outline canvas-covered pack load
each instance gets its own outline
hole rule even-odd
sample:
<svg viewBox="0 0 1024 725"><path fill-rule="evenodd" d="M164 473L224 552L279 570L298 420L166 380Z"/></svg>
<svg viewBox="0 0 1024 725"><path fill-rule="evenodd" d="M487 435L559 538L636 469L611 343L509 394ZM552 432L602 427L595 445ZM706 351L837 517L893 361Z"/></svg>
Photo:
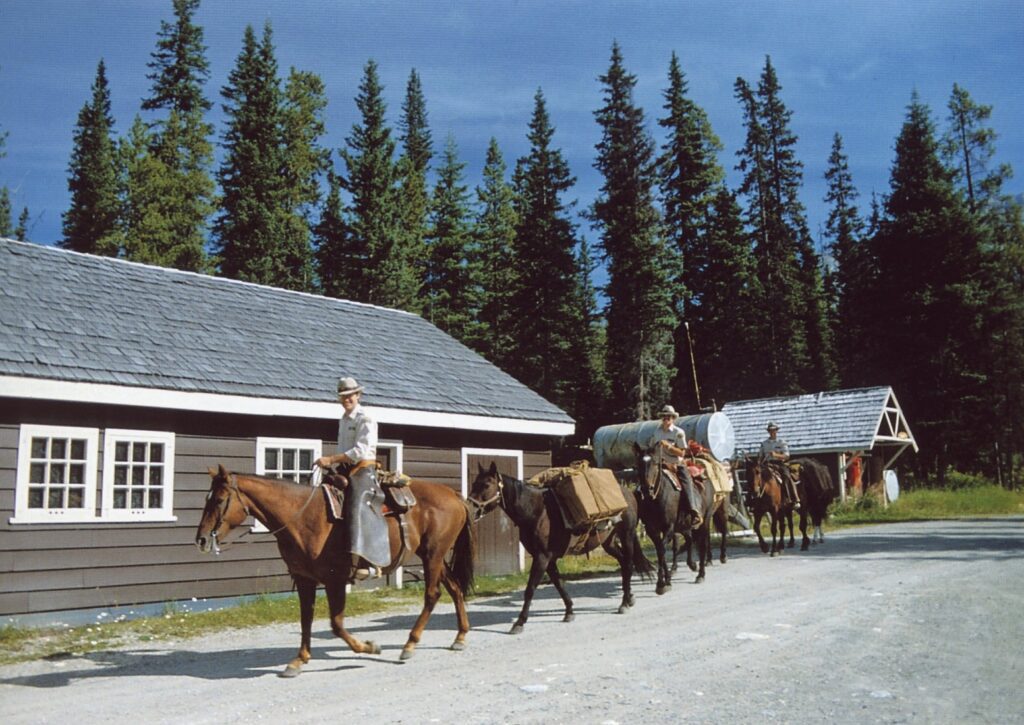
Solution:
<svg viewBox="0 0 1024 725"><path fill-rule="evenodd" d="M727 463L723 463L714 458L708 451L703 451L692 457L692 464L701 469L703 477L711 482L716 496L727 496L733 489L732 475Z"/></svg>
<svg viewBox="0 0 1024 725"><path fill-rule="evenodd" d="M528 483L552 489L555 493L567 525L571 528L592 524L599 520L611 518L623 512L627 506L617 479L611 470L592 467L585 461L579 461L565 467L550 468L529 479Z"/></svg>

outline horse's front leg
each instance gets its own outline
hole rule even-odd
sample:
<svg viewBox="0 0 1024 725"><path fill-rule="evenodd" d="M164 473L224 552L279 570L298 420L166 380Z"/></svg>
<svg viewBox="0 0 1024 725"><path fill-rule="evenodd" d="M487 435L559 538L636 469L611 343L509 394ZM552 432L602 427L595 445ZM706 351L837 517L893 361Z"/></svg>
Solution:
<svg viewBox="0 0 1024 725"><path fill-rule="evenodd" d="M768 553L769 549L762 532L761 525L765 512L761 509L754 509L754 528L762 553ZM771 516L769 516L770 527L774 526ZM773 542L773 549L774 547L774 540Z"/></svg>
<svg viewBox="0 0 1024 725"><path fill-rule="evenodd" d="M552 557L549 562L546 570L553 585L561 597L565 606L565 612L562 622L572 622L575 618L573 606L573 602L562 582L557 566L557 559Z"/></svg>
<svg viewBox="0 0 1024 725"><path fill-rule="evenodd" d="M343 624L346 599L346 587L348 571L346 570L325 585L329 610L331 628L334 635L343 639L353 652L360 654L381 654L381 648L379 644L369 640L364 642L354 636L345 629Z"/></svg>
<svg viewBox="0 0 1024 725"><path fill-rule="evenodd" d="M294 578L299 600L301 637L299 650L295 658L293 658L279 675L281 677L290 678L299 675L302 668L311 659L311 628L314 610L317 584L314 580L298 577Z"/></svg>
<svg viewBox="0 0 1024 725"><path fill-rule="evenodd" d="M524 592L524 601L522 609L509 634L520 634L528 619L529 611L534 593L545 571L550 560L550 555L544 553L534 554L526 588Z"/></svg>
<svg viewBox="0 0 1024 725"><path fill-rule="evenodd" d="M770 556L775 556L782 553L784 547L785 525L784 515L781 511L770 517L772 541Z"/></svg>
<svg viewBox="0 0 1024 725"><path fill-rule="evenodd" d="M807 533L808 521L809 516L807 512L807 507L806 504L801 507L800 514L800 528L802 535L802 540L801 551L807 551L810 547L810 539Z"/></svg>
<svg viewBox="0 0 1024 725"><path fill-rule="evenodd" d="M699 568L695 583L702 583L705 579L705 575L706 563L709 559L710 543L710 532L711 524L710 517L706 517L702 526L695 531L694 535L697 541L698 548Z"/></svg>
<svg viewBox="0 0 1024 725"><path fill-rule="evenodd" d="M665 543L666 536L674 536L674 532L670 530L668 532L664 531L648 533L655 547L658 563L658 575L656 587L656 594L661 595L671 589L671 574L666 560Z"/></svg>
<svg viewBox="0 0 1024 725"><path fill-rule="evenodd" d="M720 552L720 562L723 564L727 563L727 546L728 524L727 510L728 502L724 502L716 517L716 528L721 537Z"/></svg>
<svg viewBox="0 0 1024 725"><path fill-rule="evenodd" d="M602 544L605 551L616 559L619 564L623 591L623 597L617 613L624 614L634 605L634 598L631 591L632 570L634 551L632 539L625 535L612 534L608 536Z"/></svg>

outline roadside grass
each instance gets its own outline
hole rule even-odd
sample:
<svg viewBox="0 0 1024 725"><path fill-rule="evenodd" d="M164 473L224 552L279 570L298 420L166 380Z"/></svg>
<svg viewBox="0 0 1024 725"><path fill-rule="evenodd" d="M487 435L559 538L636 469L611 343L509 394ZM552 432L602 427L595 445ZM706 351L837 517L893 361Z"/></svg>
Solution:
<svg viewBox="0 0 1024 725"><path fill-rule="evenodd" d="M86 626L37 628L0 625L0 665L42 659L61 659L98 651L155 642L167 643L199 637L209 633L267 625L298 623L298 598L293 595L261 595L250 601L218 610L198 612L190 611L187 604L166 606L162 615L117 621L102 620ZM828 523L830 529L877 523L932 520L974 516L1024 514L1024 492L1006 490L992 484L952 490L923 489L903 493L897 501L886 507L870 496L833 506ZM346 599L346 616L356 616L415 607L422 602L423 584L412 582L401 589L385 588L352 591ZM617 562L602 550L586 556L565 557L559 561L559 570L567 580L578 580L608 575L617 571ZM478 576L472 598L494 596L520 591L526 586L528 567L526 571L508 576ZM326 600L322 593L317 598L314 620L321 621L328 616ZM731 537L729 547L756 546L756 540ZM653 563L656 558L649 540L643 537L644 552Z"/></svg>

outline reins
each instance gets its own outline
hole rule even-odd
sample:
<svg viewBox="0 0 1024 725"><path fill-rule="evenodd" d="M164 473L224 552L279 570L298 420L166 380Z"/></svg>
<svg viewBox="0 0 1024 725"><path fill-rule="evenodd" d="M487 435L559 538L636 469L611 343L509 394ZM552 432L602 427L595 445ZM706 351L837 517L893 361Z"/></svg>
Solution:
<svg viewBox="0 0 1024 725"><path fill-rule="evenodd" d="M241 494L237 481L236 474L231 473L228 482L229 495L225 500L223 507L218 508L217 519L210 535L214 552L219 555L222 549L218 541L218 532L230 505L232 492L238 499L247 517L252 515ZM275 536L297 520L313 500L317 491L322 486L322 481L318 481L315 485L311 487L310 493L303 505L292 516L289 520L276 529L267 533ZM231 542L231 544L237 543L252 532L252 526ZM225 542L224 547L229 546L229 542Z"/></svg>

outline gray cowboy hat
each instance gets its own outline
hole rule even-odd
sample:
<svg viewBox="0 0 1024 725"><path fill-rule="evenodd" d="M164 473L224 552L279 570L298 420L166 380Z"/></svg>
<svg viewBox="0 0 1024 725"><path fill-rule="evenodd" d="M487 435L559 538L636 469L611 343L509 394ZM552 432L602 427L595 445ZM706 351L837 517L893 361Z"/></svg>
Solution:
<svg viewBox="0 0 1024 725"><path fill-rule="evenodd" d="M778 430L779 426L775 423L771 421L770 420L767 424L766 430L770 431L773 430Z"/></svg>
<svg viewBox="0 0 1024 725"><path fill-rule="evenodd" d="M674 419L679 417L677 412L673 406L667 404L663 406L662 410L658 412L657 416L659 419L667 417L671 417Z"/></svg>
<svg viewBox="0 0 1024 725"><path fill-rule="evenodd" d="M338 395L349 395L355 393L360 393L364 390L363 386L359 385L353 377L343 377L338 380L337 391L338 389Z"/></svg>

